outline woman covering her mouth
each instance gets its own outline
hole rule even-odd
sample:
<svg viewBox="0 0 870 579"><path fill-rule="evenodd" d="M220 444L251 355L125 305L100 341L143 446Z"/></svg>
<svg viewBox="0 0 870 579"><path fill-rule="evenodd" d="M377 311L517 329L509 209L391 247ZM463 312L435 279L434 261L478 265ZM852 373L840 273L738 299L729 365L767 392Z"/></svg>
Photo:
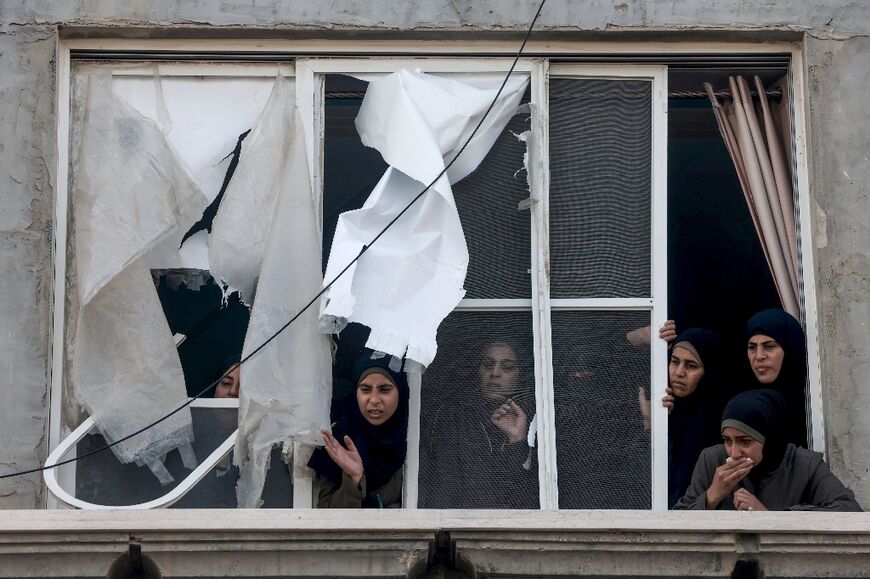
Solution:
<svg viewBox="0 0 870 579"><path fill-rule="evenodd" d="M798 321L788 313L780 309L767 309L756 314L748 321L746 334L748 362L754 378L752 388L771 388L781 393L785 400L786 405L784 419L786 431L786 440L798 446L807 446L807 436L805 402L805 393L807 372L805 335Z"/></svg>
<svg viewBox="0 0 870 579"><path fill-rule="evenodd" d="M325 447L316 449L307 465L317 472L318 508L374 508L397 507L401 506L402 480L402 468L405 461L407 444L409 390L405 373L389 368L390 356L372 360L371 351L365 351L354 366L355 390L339 403L339 417L331 432L323 431Z"/></svg>
<svg viewBox="0 0 870 579"><path fill-rule="evenodd" d="M669 382L667 394L661 401L669 412L668 444L669 452L669 509L686 493L694 467L702 450L717 443L720 437L717 423L725 402L719 381L721 374L721 342L719 336L713 332L702 328L691 328L682 332L676 339L672 347L668 370Z"/></svg>
<svg viewBox="0 0 870 579"><path fill-rule="evenodd" d="M861 508L851 491L830 471L821 454L785 442L782 435L784 399L779 392L771 389L758 389L743 392L730 400L723 411L720 426L723 443L704 450L699 458L689 488L676 505L677 510L808 511L861 512Z"/></svg>

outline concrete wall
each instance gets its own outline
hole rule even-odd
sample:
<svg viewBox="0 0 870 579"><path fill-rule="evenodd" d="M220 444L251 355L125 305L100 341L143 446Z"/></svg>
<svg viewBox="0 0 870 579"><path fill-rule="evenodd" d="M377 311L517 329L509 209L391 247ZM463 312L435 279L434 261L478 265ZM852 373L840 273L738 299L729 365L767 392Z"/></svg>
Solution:
<svg viewBox="0 0 870 579"><path fill-rule="evenodd" d="M46 456L47 391L51 318L51 291L52 271L51 250L54 203L55 133L55 67L56 29L52 26L0 27L0 297L0 375L3 383L0 389L0 474L38 466ZM31 508L41 503L41 476L32 475L23 478L0 480L0 506L7 508Z"/></svg>
<svg viewBox="0 0 870 579"><path fill-rule="evenodd" d="M0 396L0 473L39 465L45 457L45 430L49 355L52 221L54 194L55 46L59 25L120 35L202 34L219 27L260 28L264 36L302 30L336 36L365 30L384 35L411 37L423 30L450 35L523 30L536 7L535 2L510 0L444 0L385 2L350 0L285 2L280 0L215 1L187 0L52 2L44 0L0 0L0 296L0 368L5 381ZM822 2L749 0L601 1L549 0L540 19L540 33L578 40L606 37L610 31L632 31L660 39L662 33L689 34L693 31L715 31L719 38L746 36L763 39L784 31L805 33L810 78L810 147L813 215L820 315L820 335L830 456L835 471L853 487L864 504L870 507L870 412L870 307L868 303L870 272L870 204L866 190L870 179L870 117L865 102L870 86L870 4L864 0ZM41 491L36 477L0 481L0 508L39 506Z"/></svg>

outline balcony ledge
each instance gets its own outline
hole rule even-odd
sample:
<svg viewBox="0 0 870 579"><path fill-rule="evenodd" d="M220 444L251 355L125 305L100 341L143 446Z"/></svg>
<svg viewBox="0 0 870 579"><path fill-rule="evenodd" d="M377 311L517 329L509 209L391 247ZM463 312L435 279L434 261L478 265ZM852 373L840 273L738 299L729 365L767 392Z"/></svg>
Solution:
<svg viewBox="0 0 870 579"><path fill-rule="evenodd" d="M433 563L442 568L457 568L468 576L491 577L567 576L594 577L729 577L738 561L759 563L766 577L865 577L870 566L870 513L655 512L643 511L544 511L178 510L144 511L5 511L0 522L0 577L105 577L113 561L128 550L131 540L159 567L163 577L390 577L425 576Z"/></svg>

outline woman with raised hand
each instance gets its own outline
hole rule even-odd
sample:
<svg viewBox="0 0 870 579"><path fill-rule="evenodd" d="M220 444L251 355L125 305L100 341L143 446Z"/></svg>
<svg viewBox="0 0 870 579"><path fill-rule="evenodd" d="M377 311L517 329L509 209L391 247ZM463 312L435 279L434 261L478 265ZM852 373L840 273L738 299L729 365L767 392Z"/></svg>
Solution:
<svg viewBox="0 0 870 579"><path fill-rule="evenodd" d="M668 438L669 459L668 463L669 485L668 507L672 508L687 489L698 457L704 448L716 444L720 437L717 423L725 401L722 395L721 381L721 341L716 333L702 328L689 328L676 337L670 350L667 393L661 401L669 413Z"/></svg>
<svg viewBox="0 0 870 579"><path fill-rule="evenodd" d="M317 472L318 508L384 508L401 506L402 486L402 468L405 462L407 442L409 390L405 373L391 369L389 356L375 359L368 350L357 361L354 368L355 390L340 403L339 417L330 432L323 430L324 447L316 449L307 465Z"/></svg>
<svg viewBox="0 0 870 579"><path fill-rule="evenodd" d="M782 436L784 399L779 392L771 389L748 390L736 396L726 405L720 425L723 443L704 450L698 460L687 493L677 502L676 509L710 510L775 511L789 510L794 511L862 511L853 495L828 468L821 454L787 443Z"/></svg>

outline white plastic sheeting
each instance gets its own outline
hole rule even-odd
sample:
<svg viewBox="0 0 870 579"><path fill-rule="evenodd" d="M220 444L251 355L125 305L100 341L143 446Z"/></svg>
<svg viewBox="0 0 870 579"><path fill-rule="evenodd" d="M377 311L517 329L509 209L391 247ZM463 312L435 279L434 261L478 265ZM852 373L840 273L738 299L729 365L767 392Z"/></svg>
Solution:
<svg viewBox="0 0 870 579"><path fill-rule="evenodd" d="M338 332L351 320L371 328L367 347L427 366L436 356L436 328L463 298L468 252L450 185L464 178L478 166L516 110L528 83L528 77L511 79L482 126L455 164L328 291L321 317L321 331ZM404 69L371 82L355 123L363 143L378 150L390 166L361 209L340 215L324 280L330 281L429 183L436 177L465 143L496 94L500 81L486 87Z"/></svg>
<svg viewBox="0 0 870 579"><path fill-rule="evenodd" d="M176 409L186 400L184 379L178 355L147 267L148 254L163 241L174 236L205 207L207 201L185 171L158 126L113 94L111 73L92 73L82 78L79 95L84 108L75 176L74 207L76 268L79 309L73 345L73 383L76 398L94 418L103 437L111 443ZM173 480L160 460L171 449L178 448L188 469L195 466L190 412L186 409L139 435L112 448L120 461L147 464L163 483Z"/></svg>
<svg viewBox="0 0 870 579"><path fill-rule="evenodd" d="M260 120L243 145L239 164L221 203L210 238L209 255L213 275L240 291L245 300L254 303L243 352L246 357L290 320L319 291L322 283L320 239L310 183L304 136L296 108L292 81L279 76ZM309 444L323 444L319 430L329 427L329 402L331 395L331 359L329 338L318 333L316 304L241 367L240 427L234 456L242 469L237 491L239 507L258 507L273 445L283 444L285 456L290 454L293 441Z"/></svg>

